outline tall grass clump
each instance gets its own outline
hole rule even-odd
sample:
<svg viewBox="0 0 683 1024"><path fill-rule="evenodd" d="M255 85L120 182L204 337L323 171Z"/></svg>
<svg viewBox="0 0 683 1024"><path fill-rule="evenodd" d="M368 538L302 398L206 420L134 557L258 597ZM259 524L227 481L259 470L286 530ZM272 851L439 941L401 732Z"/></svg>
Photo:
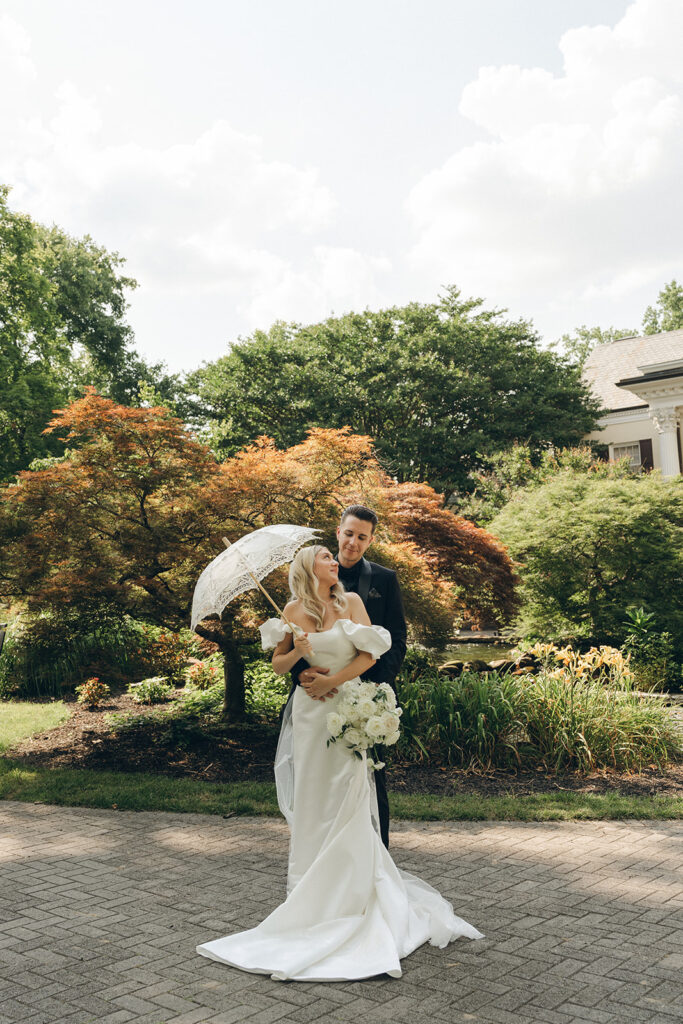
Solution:
<svg viewBox="0 0 683 1024"><path fill-rule="evenodd" d="M464 672L459 678L451 679L434 671L419 678L403 678L399 683L399 702L403 710L401 722L402 734L397 753L409 760L433 760L438 763L485 768L519 762L517 743L521 725L515 701L517 685L513 677L489 673Z"/></svg>
<svg viewBox="0 0 683 1024"><path fill-rule="evenodd" d="M540 767L550 772L607 769L636 772L651 764L661 768L682 756L682 738L662 698L636 691L628 660L612 649L604 648L580 655L568 648L559 650L551 645L537 645L536 654L543 659L536 674L510 674L464 672L455 680L439 673L434 664L409 664L398 680L399 701L403 709L402 736L395 754L401 758L480 769L515 766L531 768Z"/></svg>
<svg viewBox="0 0 683 1024"><path fill-rule="evenodd" d="M639 693L633 687L630 676L625 677L621 686L608 689L598 678L570 679L543 672L521 685L520 704L531 758L551 771L573 770L583 772L601 768L636 771L652 765L662 768L680 754L680 740L672 718L660 699Z"/></svg>

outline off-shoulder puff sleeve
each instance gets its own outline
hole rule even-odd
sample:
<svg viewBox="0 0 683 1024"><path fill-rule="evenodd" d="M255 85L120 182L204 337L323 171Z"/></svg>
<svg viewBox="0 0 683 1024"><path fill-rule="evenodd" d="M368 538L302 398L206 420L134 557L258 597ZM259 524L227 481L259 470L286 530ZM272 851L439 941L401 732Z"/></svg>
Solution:
<svg viewBox="0 0 683 1024"><path fill-rule="evenodd" d="M356 623L342 618L341 622L344 632L352 642L358 651L370 653L375 660L392 647L392 638L388 630L383 627L375 625L368 626Z"/></svg>
<svg viewBox="0 0 683 1024"><path fill-rule="evenodd" d="M267 620L259 626L261 637L262 649L265 650L273 649L287 634L292 632L291 628L279 618L274 617Z"/></svg>

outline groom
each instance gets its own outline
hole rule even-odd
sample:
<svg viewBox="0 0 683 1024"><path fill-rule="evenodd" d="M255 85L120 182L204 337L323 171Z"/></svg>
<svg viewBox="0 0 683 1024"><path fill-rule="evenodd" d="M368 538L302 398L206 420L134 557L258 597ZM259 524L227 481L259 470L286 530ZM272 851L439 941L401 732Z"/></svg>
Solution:
<svg viewBox="0 0 683 1024"><path fill-rule="evenodd" d="M372 542L378 518L375 512L363 505L351 505L344 510L337 528L339 577L346 591L357 593L362 599L372 624L385 627L391 635L392 645L362 677L377 683L387 682L395 689L395 680L406 653L406 624L398 578L395 572L366 559L364 553ZM389 809L386 788L385 769L375 771L375 778L382 842L389 848ZM295 683L309 681L313 673L328 673L328 669L310 666L303 660L293 667L292 674Z"/></svg>

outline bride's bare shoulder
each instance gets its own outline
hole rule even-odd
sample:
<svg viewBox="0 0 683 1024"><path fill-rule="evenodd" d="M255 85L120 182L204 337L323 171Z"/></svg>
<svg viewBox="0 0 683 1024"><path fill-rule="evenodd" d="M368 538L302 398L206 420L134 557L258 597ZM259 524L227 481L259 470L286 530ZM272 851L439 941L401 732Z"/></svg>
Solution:
<svg viewBox="0 0 683 1024"><path fill-rule="evenodd" d="M303 627L307 627L306 616L302 603L299 599L293 599L286 604L284 608L284 613L287 619L288 619Z"/></svg>
<svg viewBox="0 0 683 1024"><path fill-rule="evenodd" d="M353 622L369 625L370 620L364 604L360 596L354 593L347 593L346 596L348 603L348 611Z"/></svg>

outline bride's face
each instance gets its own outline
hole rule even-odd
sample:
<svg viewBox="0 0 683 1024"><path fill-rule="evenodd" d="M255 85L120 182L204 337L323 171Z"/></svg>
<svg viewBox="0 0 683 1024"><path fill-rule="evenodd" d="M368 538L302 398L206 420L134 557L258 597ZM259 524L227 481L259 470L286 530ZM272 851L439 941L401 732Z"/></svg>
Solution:
<svg viewBox="0 0 683 1024"><path fill-rule="evenodd" d="M314 560L313 571L321 587L331 587L338 582L338 565L330 552L327 548L324 548L318 552Z"/></svg>

